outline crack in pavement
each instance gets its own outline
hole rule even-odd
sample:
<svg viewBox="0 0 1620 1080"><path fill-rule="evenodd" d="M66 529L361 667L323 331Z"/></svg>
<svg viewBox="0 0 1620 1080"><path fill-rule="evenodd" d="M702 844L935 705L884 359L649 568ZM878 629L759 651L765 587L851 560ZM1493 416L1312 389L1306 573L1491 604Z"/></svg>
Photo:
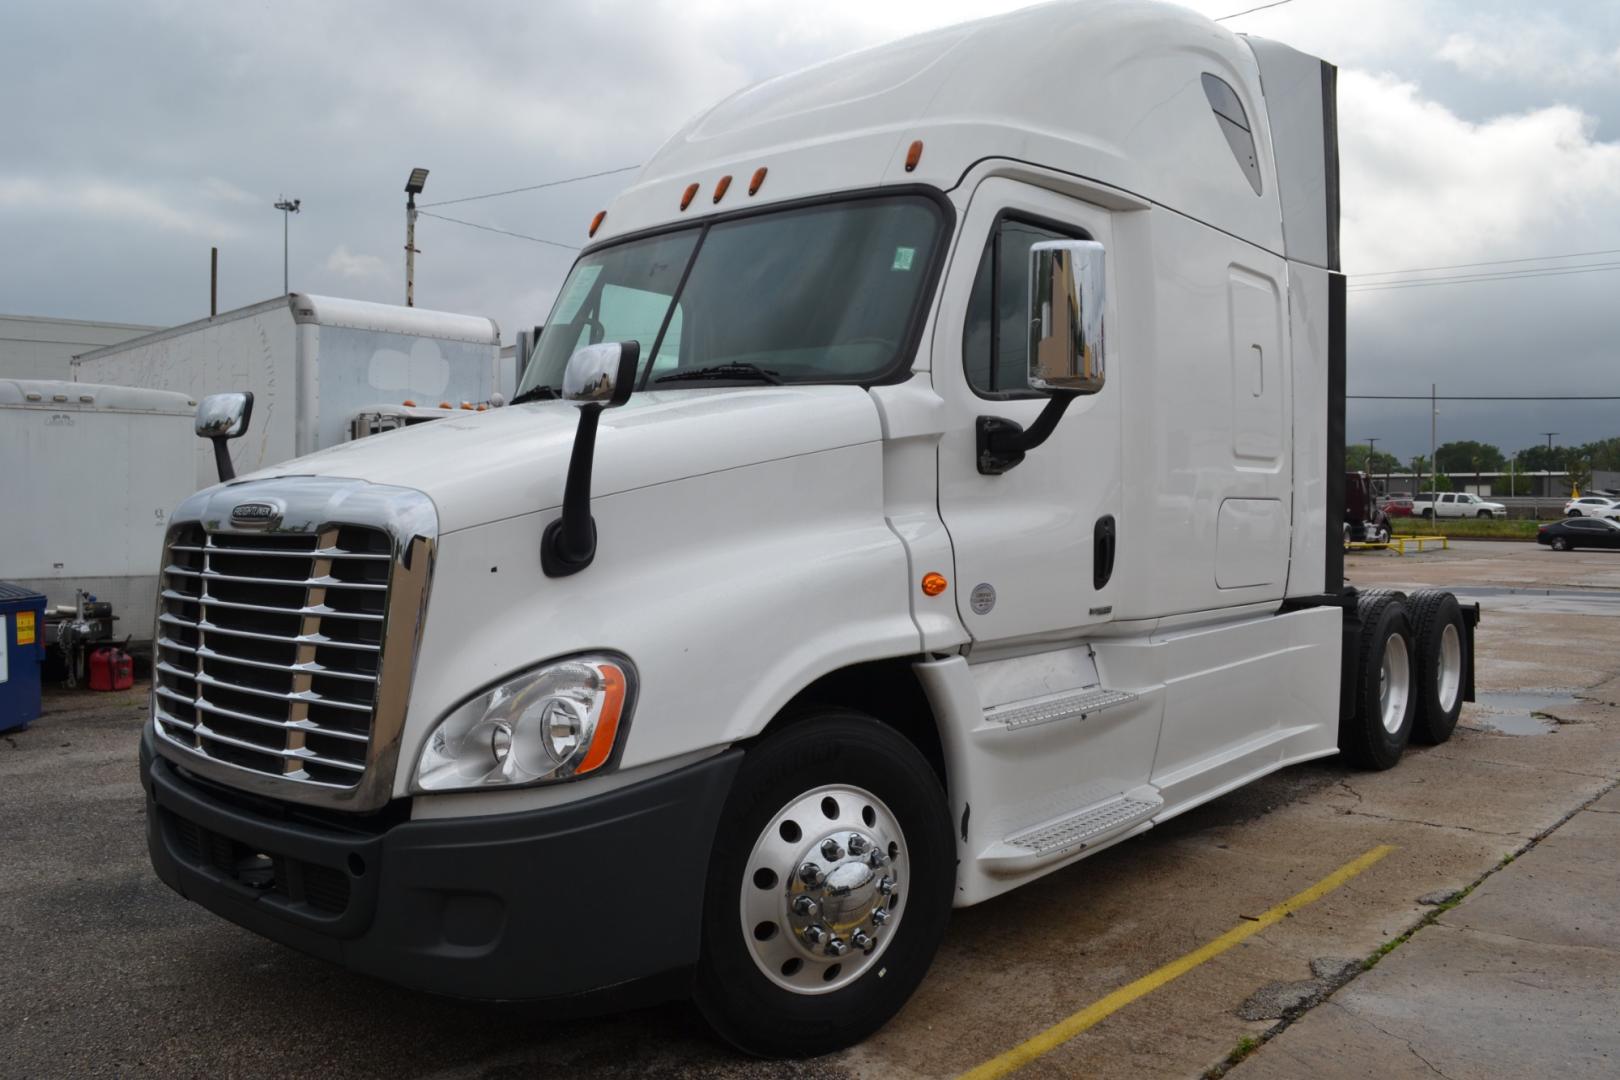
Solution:
<svg viewBox="0 0 1620 1080"><path fill-rule="evenodd" d="M1446 1080L1452 1079L1415 1048L1413 1041L1382 1027L1371 1020L1337 1002L1328 1002L1351 1018L1368 1026L1386 1036L1403 1044L1409 1052L1425 1065L1430 1071Z"/></svg>
<svg viewBox="0 0 1620 1080"><path fill-rule="evenodd" d="M1520 833L1504 833L1458 824L1443 823L1378 814L1353 808L1349 808L1339 812L1344 815L1360 816L1397 823L1405 823L1442 829L1452 829L1505 839L1523 839Z"/></svg>

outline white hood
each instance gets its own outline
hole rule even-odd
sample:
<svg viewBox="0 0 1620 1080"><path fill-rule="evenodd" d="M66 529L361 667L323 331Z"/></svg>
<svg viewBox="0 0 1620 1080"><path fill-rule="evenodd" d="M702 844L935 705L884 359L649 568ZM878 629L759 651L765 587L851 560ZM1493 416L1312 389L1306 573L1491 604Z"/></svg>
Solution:
<svg viewBox="0 0 1620 1080"><path fill-rule="evenodd" d="M597 436L592 495L601 496L752 464L880 440L882 427L868 392L856 386L806 386L653 391L635 395L626 406L604 411ZM464 414L362 439L240 477L238 482L310 475L351 478L418 489L435 502L441 534L560 505L578 418L576 405L552 400Z"/></svg>

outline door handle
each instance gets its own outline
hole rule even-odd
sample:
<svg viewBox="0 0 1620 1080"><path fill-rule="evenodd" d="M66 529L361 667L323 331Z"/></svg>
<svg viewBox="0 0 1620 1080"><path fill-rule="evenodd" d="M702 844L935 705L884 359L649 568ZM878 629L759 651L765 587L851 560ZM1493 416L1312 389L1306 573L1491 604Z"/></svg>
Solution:
<svg viewBox="0 0 1620 1080"><path fill-rule="evenodd" d="M1094 529L1094 553L1093 584L1094 590L1101 590L1110 580L1114 565L1117 541L1115 520L1112 515L1105 515L1097 520Z"/></svg>

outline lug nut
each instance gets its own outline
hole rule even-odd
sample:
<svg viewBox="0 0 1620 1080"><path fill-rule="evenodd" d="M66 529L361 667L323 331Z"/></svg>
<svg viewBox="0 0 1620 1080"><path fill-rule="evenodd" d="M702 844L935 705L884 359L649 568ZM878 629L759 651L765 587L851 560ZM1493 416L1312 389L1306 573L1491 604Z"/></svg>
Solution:
<svg viewBox="0 0 1620 1080"><path fill-rule="evenodd" d="M819 905L813 897L801 893L793 902L793 912L802 917L815 917L819 912Z"/></svg>
<svg viewBox="0 0 1620 1080"><path fill-rule="evenodd" d="M878 891L885 896L890 895L893 891L896 882L892 877L884 876L880 881L878 885Z"/></svg>
<svg viewBox="0 0 1620 1080"><path fill-rule="evenodd" d="M859 833L851 833L848 839L847 844L849 854L858 856L866 852L869 846L867 839Z"/></svg>
<svg viewBox="0 0 1620 1080"><path fill-rule="evenodd" d="M836 861L842 859L845 853L836 840L832 838L828 838L821 846L820 850L823 858L829 861Z"/></svg>
<svg viewBox="0 0 1620 1080"><path fill-rule="evenodd" d="M841 938L833 937L827 943L825 949L826 956L840 957L846 954L849 950L849 946Z"/></svg>
<svg viewBox="0 0 1620 1080"><path fill-rule="evenodd" d="M879 849L873 848L867 856L867 863L876 870L882 867L888 862L887 856Z"/></svg>
<svg viewBox="0 0 1620 1080"><path fill-rule="evenodd" d="M880 927L890 919L890 913L886 907L878 907L871 912L871 918L874 926Z"/></svg>
<svg viewBox="0 0 1620 1080"><path fill-rule="evenodd" d="M827 938L828 934L825 928L818 924L814 924L805 928L803 932L803 936L808 943L812 945L816 945L821 943Z"/></svg>
<svg viewBox="0 0 1620 1080"><path fill-rule="evenodd" d="M877 944L876 939L869 936L862 929L856 929L851 936L851 944L866 953L870 953Z"/></svg>
<svg viewBox="0 0 1620 1080"><path fill-rule="evenodd" d="M807 862L799 868L798 875L801 881L806 885L812 887L819 885L822 879L822 872L816 864Z"/></svg>

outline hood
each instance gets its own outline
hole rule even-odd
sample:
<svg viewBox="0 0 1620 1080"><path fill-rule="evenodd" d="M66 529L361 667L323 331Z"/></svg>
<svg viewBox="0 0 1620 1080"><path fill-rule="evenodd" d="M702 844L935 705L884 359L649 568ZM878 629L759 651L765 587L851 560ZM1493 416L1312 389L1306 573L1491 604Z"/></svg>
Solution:
<svg viewBox="0 0 1620 1080"><path fill-rule="evenodd" d="M597 437L591 494L597 497L713 472L878 440L882 435L877 411L868 393L860 387L819 385L648 391L602 414ZM235 484L286 476L338 476L417 489L428 495L436 506L441 534L503 518L560 506L578 420L577 405L551 400L450 417L368 437L239 477Z"/></svg>

